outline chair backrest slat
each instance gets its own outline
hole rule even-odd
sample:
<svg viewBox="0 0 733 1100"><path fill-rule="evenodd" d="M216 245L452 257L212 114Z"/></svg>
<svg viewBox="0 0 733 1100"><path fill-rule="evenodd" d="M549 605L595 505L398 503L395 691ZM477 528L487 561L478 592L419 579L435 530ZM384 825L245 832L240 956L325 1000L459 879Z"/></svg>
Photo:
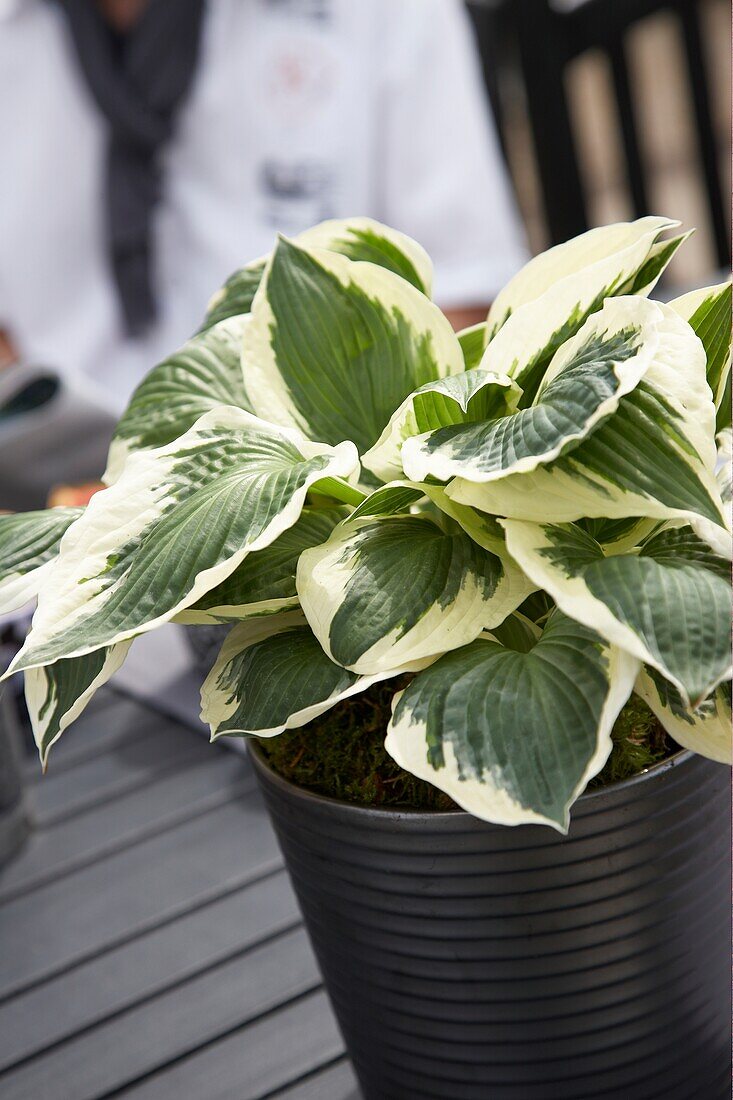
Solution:
<svg viewBox="0 0 733 1100"><path fill-rule="evenodd" d="M534 147L548 233L551 243L559 242L588 228L588 200L579 161L564 77L570 62L594 49L608 58L624 157L626 179L633 212L638 216L650 213L649 169L639 134L635 94L627 53L629 32L644 19L665 11L676 19L686 56L685 78L694 115L699 178L705 192L708 218L718 267L730 265L730 243L711 102L711 90L700 19L701 0L586 0L566 9L544 0L468 0L482 9L479 36L480 49L486 51L492 38L502 46L493 50L484 65L507 69L518 64L526 98L528 120ZM500 129L504 121L501 111L496 119ZM493 99L500 99L494 86Z"/></svg>
<svg viewBox="0 0 733 1100"><path fill-rule="evenodd" d="M700 14L696 4L683 4L680 12L696 126L699 154L706 190L710 220L719 265L726 268L730 263L730 239L725 216L716 142L711 107L711 99L700 26Z"/></svg>
<svg viewBox="0 0 733 1100"><path fill-rule="evenodd" d="M624 149L626 174L635 214L638 218L649 213L650 208L645 177L643 156L639 139L628 67L625 52L624 38L620 38L611 44L608 51L613 79L618 117Z"/></svg>

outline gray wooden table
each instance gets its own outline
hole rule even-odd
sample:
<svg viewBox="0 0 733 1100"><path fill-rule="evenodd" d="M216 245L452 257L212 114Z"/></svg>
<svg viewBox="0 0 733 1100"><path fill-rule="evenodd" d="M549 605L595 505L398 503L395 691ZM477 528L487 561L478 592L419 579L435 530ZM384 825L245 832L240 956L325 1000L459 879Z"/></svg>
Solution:
<svg viewBox="0 0 733 1100"><path fill-rule="evenodd" d="M5 1100L80 1100L116 1096L181 1100L357 1100L358 1093L300 918L271 827L246 760L109 689L101 693L52 754L48 777L42 779L35 759L27 758L28 797L36 827L21 854L0 873L0 1096Z"/></svg>

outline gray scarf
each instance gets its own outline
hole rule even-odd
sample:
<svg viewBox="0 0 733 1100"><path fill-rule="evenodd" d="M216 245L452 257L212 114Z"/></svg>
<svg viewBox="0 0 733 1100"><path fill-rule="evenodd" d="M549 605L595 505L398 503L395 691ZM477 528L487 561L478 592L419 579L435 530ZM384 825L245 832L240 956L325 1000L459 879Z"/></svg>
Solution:
<svg viewBox="0 0 733 1100"><path fill-rule="evenodd" d="M127 333L132 336L142 334L156 317L156 302L152 274L151 224L153 210L161 195L160 151L172 136L176 115L190 87L197 65L204 0L150 0L139 22L125 35L116 35L92 0L54 0L64 13L87 85L108 125L109 140L105 185L107 249Z"/></svg>

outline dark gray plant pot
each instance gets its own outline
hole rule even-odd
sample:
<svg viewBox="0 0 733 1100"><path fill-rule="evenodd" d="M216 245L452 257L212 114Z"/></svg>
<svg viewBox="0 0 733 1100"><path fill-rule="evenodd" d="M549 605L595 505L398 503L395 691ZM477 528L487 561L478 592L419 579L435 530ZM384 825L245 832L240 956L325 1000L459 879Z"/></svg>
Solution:
<svg viewBox="0 0 733 1100"><path fill-rule="evenodd" d="M12 684L0 686L0 866L4 865L19 849L29 834L29 821L23 798L21 763L22 757L22 743L17 710Z"/></svg>
<svg viewBox="0 0 733 1100"><path fill-rule="evenodd" d="M253 743L252 756L327 987L366 1100L728 1100L730 1093L730 775L726 768L684 752L637 778L584 795L575 806L568 839L540 826L495 827L461 813L430 814L362 808L313 795L276 776Z"/></svg>

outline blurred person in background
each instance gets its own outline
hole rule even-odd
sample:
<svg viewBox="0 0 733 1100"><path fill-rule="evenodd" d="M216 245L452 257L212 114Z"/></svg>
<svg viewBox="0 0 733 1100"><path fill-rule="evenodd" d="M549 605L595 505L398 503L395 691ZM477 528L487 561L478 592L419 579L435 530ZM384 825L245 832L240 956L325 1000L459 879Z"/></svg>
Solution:
<svg viewBox="0 0 733 1100"><path fill-rule="evenodd" d="M435 298L459 328L482 318L492 296L525 260L523 238L493 131L469 23L459 0L0 0L0 132L4 153L0 235L0 361L17 358L88 376L117 412L146 372L196 330L210 296L237 266L270 250L276 230L292 235L325 218L370 215L415 237L435 259Z"/></svg>

